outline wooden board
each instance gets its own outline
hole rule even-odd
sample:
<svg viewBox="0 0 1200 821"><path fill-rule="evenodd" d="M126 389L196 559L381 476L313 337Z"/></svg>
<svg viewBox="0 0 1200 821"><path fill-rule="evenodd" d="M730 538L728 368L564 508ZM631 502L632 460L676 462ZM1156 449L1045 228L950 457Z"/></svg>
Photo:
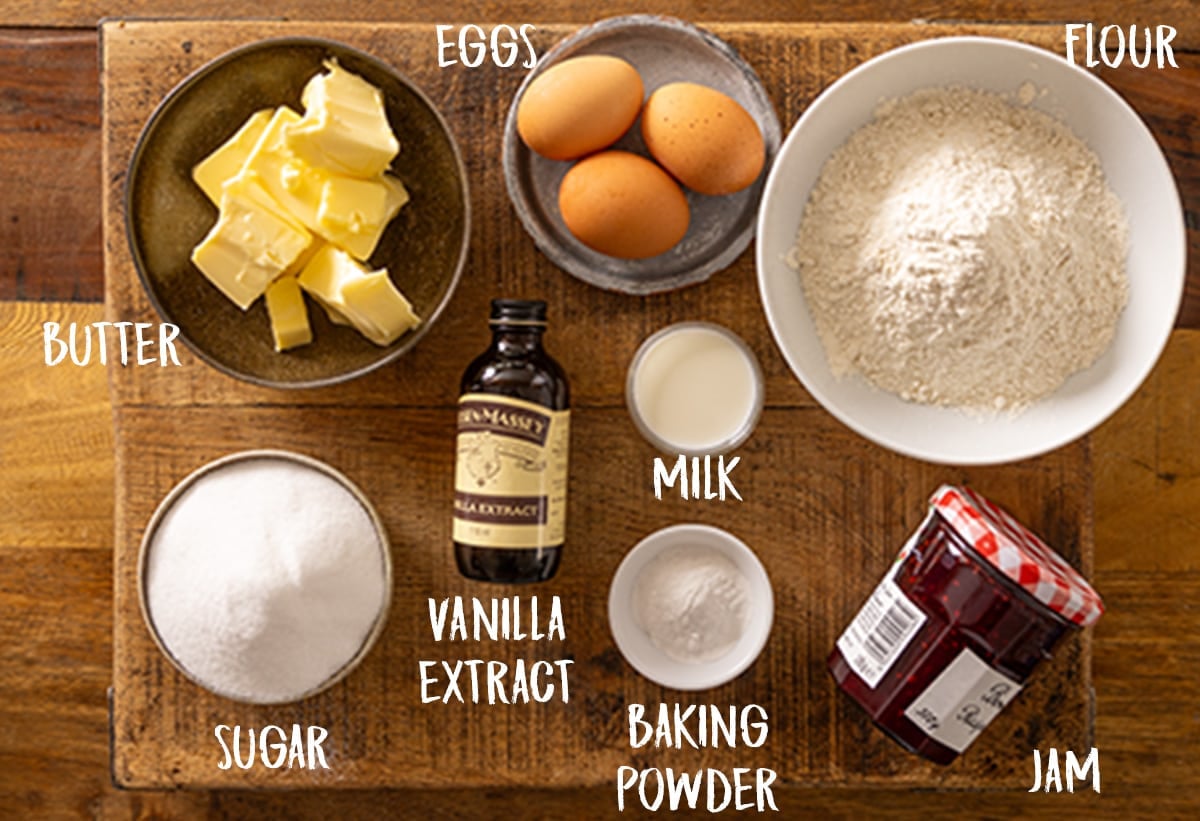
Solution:
<svg viewBox="0 0 1200 821"><path fill-rule="evenodd" d="M226 49L263 37L297 33L332 37L365 49L405 70L441 106L466 156L476 219L468 268L447 313L417 349L397 366L336 389L289 393L250 388L213 372L188 356L182 369L111 369L117 453L113 729L115 778L127 786L599 786L613 782L617 766L773 767L785 783L1015 788L1024 783L1032 746L1087 749L1092 733L1090 637L1069 640L971 753L944 770L899 752L833 685L823 666L829 648L922 514L924 498L941 481L970 481L1014 511L1088 573L1092 560L1090 466L1086 441L1023 464L979 470L941 468L898 457L863 441L813 405L772 346L758 301L750 252L706 285L645 300L601 293L565 276L538 255L509 208L499 172L500 125L520 76L492 69L438 70L434 32L429 26L259 23L110 23L102 29L107 313L125 319L154 319L129 263L120 206L125 165L139 129L160 97L185 74ZM157 652L141 622L136 599L136 554L145 522L162 496L191 469L222 453L249 447L286 447L318 456L348 473L379 506L394 544L397 581L389 627L362 667L333 690L295 706L247 708L210 695L181 678ZM559 578L532 591L472 585L457 577L449 550L452 408L460 369L485 343L486 300L497 294L544 295L552 308L549 346L570 372L576 396L568 550ZM605 614L606 583L628 547L657 527L687 519L717 523L744 537L765 562L777 593L776 623L769 646L752 670L726 687L686 697L649 684L624 664L608 636ZM767 374L769 408L735 475L745 503L655 502L650 488L652 451L637 436L622 407L623 371L639 340L659 326L684 318L713 318L739 330L757 353ZM974 31L967 27L729 25L712 26L759 71L786 128L820 89L864 58L917 38ZM420 704L418 659L573 657L570 702L526 708ZM428 625L427 597L507 595L563 596L568 638L563 645L434 645ZM760 703L770 714L770 741L762 749L692 752L629 750L624 705L661 701L719 705ZM333 771L218 770L215 724L266 724L316 723L331 729ZM1031 27L987 27L986 32L1051 45L1057 32ZM548 45L570 29L539 27L539 46Z"/></svg>
<svg viewBox="0 0 1200 821"><path fill-rule="evenodd" d="M268 0L252 5L232 0L78 0L67 3L46 3L39 0L7 0L5 22L13 26L90 27L104 17L257 19L280 17L297 20L353 20L387 22L399 20L432 24L453 21L506 21L510 23L544 20L586 23L603 16L651 12L712 22L767 18L781 22L903 22L921 20L965 22L1091 20L1122 20L1128 6L1120 0L1103 0L1078 7L1060 0L990 0L983 2L932 3L927 0L810 0L804 3L776 3L757 0L742 4L704 4L691 0L660 0L652 4L630 0L611 0L599 8L593 0L555 0L551 3L534 0L445 0L437 5L419 0L365 0L349 5L336 5L320 0ZM1189 0L1147 0L1139 4L1140 21L1171 23L1179 29L1176 48L1200 42L1200 31Z"/></svg>
<svg viewBox="0 0 1200 821"><path fill-rule="evenodd" d="M110 780L107 690L112 680L112 417L102 368L47 371L39 357L40 322L92 322L103 318L100 304L0 303L0 368L7 388L0 426L5 468L0 495L9 511L0 540L0 635L0 723L8 732L0 735L0 817L48 817L147 818L376 818L391 815L404 803L431 819L529 817L586 819L613 816L612 785L581 789L361 790L252 791L120 790ZM1064 802L1090 818L1192 818L1200 805L1195 757L1200 753L1200 724L1178 719L1190 714L1196 669L1200 669L1200 608L1185 606L1200 596L1200 541L1185 538L1200 500L1200 440L1194 434L1195 406L1178 399L1200 393L1200 332L1178 331L1148 383L1092 439L1096 495L1095 581L1109 607L1092 644L1097 707L1094 744L1102 750L1103 796L1079 791L1069 798L1017 789L971 793L897 788L791 787L779 791L780 812L856 818L885 806L893 817L956 818L971 816L1039 818L1061 816ZM81 445L64 449L59 443L74 437ZM81 510L90 524L76 526Z"/></svg>

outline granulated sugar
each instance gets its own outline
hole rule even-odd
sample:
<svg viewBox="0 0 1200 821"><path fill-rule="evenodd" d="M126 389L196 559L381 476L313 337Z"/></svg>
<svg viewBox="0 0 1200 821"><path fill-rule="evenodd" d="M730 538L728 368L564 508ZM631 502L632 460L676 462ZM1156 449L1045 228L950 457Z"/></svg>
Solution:
<svg viewBox="0 0 1200 821"><path fill-rule="evenodd" d="M219 694L254 703L275 703L295 700L324 684L358 654L379 617L389 593L383 547L370 516L357 497L331 476L301 463L275 458L257 458L220 465L184 490L160 522L148 549L145 586L149 615L166 650L196 679Z"/></svg>
<svg viewBox="0 0 1200 821"><path fill-rule="evenodd" d="M980 410L1018 410L1056 390L1071 374L1091 365L1110 344L1129 289L1125 269L1128 228L1120 203L1107 184L1096 155L1057 119L994 94L966 89L928 89L881 105L873 121L856 132L827 162L807 204L790 261L799 271L807 300L834 375L860 374L877 386L912 401Z"/></svg>

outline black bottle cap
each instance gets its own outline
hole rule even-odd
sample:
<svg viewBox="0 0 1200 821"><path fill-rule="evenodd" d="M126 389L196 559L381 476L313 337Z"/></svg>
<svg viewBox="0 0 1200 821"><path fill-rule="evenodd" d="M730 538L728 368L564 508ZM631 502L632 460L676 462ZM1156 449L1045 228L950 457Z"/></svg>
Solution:
<svg viewBox="0 0 1200 821"><path fill-rule="evenodd" d="M496 299L491 301L491 316L489 322L492 326L508 325L531 326L546 326L546 302L541 300Z"/></svg>

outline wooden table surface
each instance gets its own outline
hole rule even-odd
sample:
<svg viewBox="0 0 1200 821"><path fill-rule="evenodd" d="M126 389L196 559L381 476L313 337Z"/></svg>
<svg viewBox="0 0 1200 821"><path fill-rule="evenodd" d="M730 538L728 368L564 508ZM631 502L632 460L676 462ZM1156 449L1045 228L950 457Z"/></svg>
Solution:
<svg viewBox="0 0 1200 821"><path fill-rule="evenodd" d="M602 817L613 813L612 787L583 790L425 791L295 794L234 792L153 793L116 791L109 780L106 690L111 678L113 499L113 441L111 411L103 368L46 368L42 362L41 322L90 322L102 317L96 20L104 16L231 16L245 13L243 4L174 2L44 4L30 0L5 4L0 21L0 310L0 505L0 751L0 816L114 817L376 817L383 812L402 817ZM1139 5L1137 23L1175 25L1179 70L1120 70L1103 75L1142 113L1169 155L1186 206L1192 260L1187 298L1163 360L1138 394L1091 438L1096 530L1095 582L1109 609L1095 632L1096 745L1101 751L1103 794L913 793L898 789L789 789L779 799L789 818L800 814L930 816L1086 813L1106 817L1188 817L1199 812L1200 711L1195 684L1200 668L1200 442L1200 232L1200 167L1195 130L1200 111L1200 22L1193 2L1153 2ZM882 3L821 1L780 8L765 0L732 6L664 2L653 8L692 19L881 20L929 19L1130 22L1123 4L1031 2ZM594 18L590 3L572 0L549 7L529 2L429 7L403 2L355 4L337 17L423 21L584 22ZM330 4L299 0L257 5L256 15L320 19L335 15ZM605 4L605 14L635 10L632 3Z"/></svg>

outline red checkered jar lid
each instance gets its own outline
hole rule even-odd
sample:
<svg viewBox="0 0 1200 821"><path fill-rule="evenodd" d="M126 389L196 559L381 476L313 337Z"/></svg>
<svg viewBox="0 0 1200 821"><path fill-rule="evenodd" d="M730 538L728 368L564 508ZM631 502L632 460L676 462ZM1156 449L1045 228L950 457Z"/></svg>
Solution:
<svg viewBox="0 0 1200 821"><path fill-rule="evenodd" d="M1101 598L1088 582L1056 552L1004 510L969 488L944 485L933 494L929 503L972 547L976 552L1040 603L1069 621L1085 627L1096 622L1104 610Z"/></svg>

